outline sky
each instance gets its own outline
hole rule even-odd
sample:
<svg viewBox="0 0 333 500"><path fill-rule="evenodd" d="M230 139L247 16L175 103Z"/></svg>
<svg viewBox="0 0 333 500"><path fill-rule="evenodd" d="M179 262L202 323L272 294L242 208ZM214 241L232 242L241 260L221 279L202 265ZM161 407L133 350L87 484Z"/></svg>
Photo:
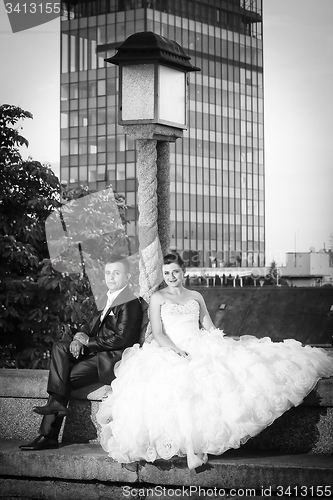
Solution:
<svg viewBox="0 0 333 500"><path fill-rule="evenodd" d="M313 246L316 251L333 246L333 142L332 138L333 96L333 33L331 22L333 15L333 0L264 0L264 68L266 205L266 262L268 266L273 259L279 264L284 263L286 252L307 252ZM29 148L21 151L24 158L30 156L43 163L50 163L55 172L59 174L60 152L60 22L59 18L37 27L13 34L4 7L4 2L0 2L0 102L16 105L32 113L35 118L23 122L22 134L29 140Z"/></svg>

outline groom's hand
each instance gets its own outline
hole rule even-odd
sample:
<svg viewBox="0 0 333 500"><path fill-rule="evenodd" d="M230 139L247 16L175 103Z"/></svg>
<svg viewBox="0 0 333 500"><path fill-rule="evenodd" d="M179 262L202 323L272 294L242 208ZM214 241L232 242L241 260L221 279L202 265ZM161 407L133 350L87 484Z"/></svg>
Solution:
<svg viewBox="0 0 333 500"><path fill-rule="evenodd" d="M78 340L74 340L70 343L70 347L69 348L72 355L77 359L79 356L79 355L84 353L84 348L83 344L79 341Z"/></svg>
<svg viewBox="0 0 333 500"><path fill-rule="evenodd" d="M85 346L88 346L89 342L89 336L83 332L77 332L74 337L74 340L78 340L78 341Z"/></svg>

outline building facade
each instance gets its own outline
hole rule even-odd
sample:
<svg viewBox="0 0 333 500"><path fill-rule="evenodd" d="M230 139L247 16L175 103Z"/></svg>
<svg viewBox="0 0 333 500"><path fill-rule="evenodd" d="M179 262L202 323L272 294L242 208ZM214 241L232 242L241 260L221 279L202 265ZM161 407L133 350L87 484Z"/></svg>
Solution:
<svg viewBox="0 0 333 500"><path fill-rule="evenodd" d="M136 242L138 213L137 202L136 155L134 140L124 135L122 127L118 125L117 107L118 91L118 68L104 61L114 55L117 47L131 34L143 31L151 31L177 42L191 58L191 63L202 71L189 74L189 126L182 139L171 145L171 246L179 251L192 266L208 266L213 263L218 266L263 266L265 252L263 88L262 0L70 0L62 3L61 46L61 181L70 185L85 184L100 190L110 185L119 193L124 194L128 207L127 216L132 222L127 228L129 236Z"/></svg>
<svg viewBox="0 0 333 500"><path fill-rule="evenodd" d="M282 277L288 282L289 286L320 286L329 285L333 286L333 251L329 250L327 251L323 249L318 252L314 250L309 252L290 252L286 254L286 265L280 268Z"/></svg>

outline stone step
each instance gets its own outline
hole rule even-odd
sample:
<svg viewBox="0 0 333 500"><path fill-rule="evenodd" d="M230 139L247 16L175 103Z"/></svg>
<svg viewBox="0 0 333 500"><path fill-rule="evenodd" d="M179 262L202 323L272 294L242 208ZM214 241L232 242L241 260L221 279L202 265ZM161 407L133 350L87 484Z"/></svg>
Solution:
<svg viewBox="0 0 333 500"><path fill-rule="evenodd" d="M190 471L187 467L185 458L175 458L169 461L157 461L153 464L142 462L125 466L111 460L98 444L65 444L54 450L45 450L37 452L25 452L18 449L19 441L2 441L0 451L0 486L2 499L16 498L27 499L67 500L81 497L86 500L132 498L190 498L218 498L229 496L236 498L290 498L290 493L296 498L327 498L332 493L333 475L333 463L332 456L323 454L300 454L294 455L266 452L250 451L243 448L229 451L218 457L210 456L208 464L200 469Z"/></svg>
<svg viewBox="0 0 333 500"><path fill-rule="evenodd" d="M42 418L32 411L32 407L46 404L48 396L46 391L48 376L48 370L0 370L0 431L2 439L29 441L35 438ZM98 440L99 428L95 418L100 402L111 388L100 384L95 384L79 390L73 391L69 405L70 415L66 418L59 438L67 442L86 442Z"/></svg>

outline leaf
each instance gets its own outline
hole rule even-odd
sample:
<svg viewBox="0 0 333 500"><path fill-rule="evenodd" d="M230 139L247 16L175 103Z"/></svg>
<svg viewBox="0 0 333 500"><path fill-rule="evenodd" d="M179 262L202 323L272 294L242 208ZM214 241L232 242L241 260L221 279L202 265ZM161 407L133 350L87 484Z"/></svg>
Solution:
<svg viewBox="0 0 333 500"><path fill-rule="evenodd" d="M25 145L27 147L29 146L29 142L23 137L21 135L17 135L16 139L18 143L22 146Z"/></svg>

